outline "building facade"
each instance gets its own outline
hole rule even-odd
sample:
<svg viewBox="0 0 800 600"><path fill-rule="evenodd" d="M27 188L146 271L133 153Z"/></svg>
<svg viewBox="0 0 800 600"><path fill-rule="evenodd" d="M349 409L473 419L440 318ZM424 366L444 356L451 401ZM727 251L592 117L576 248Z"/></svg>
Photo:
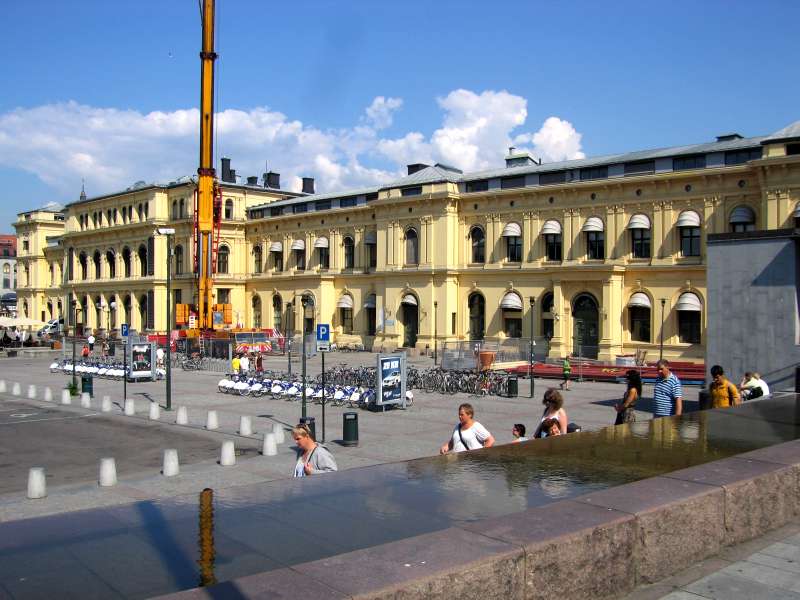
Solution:
<svg viewBox="0 0 800 600"><path fill-rule="evenodd" d="M707 236L711 234L787 227L800 199L800 123L767 137L746 138L731 133L711 143L541 165L525 153L508 152L505 169L467 174L446 165L409 165L408 176L387 185L333 194L286 194L251 186L224 186L223 197L232 200L232 218L223 220L215 300L234 304L234 325L289 331L329 322L339 342L357 342L378 349L433 347L433 342L534 337L548 339L551 357L574 353L607 360L641 351L653 359L662 350L667 358L701 361L705 356ZM66 206L60 241L63 278L41 295L69 296L90 309L85 321L89 326L114 330L124 319L142 329L165 330L163 316L147 312L165 302L166 241L152 236L154 227L176 226L177 302L192 302L191 217L173 206L192 197L192 181L80 201ZM106 316L95 307L109 307Z"/></svg>

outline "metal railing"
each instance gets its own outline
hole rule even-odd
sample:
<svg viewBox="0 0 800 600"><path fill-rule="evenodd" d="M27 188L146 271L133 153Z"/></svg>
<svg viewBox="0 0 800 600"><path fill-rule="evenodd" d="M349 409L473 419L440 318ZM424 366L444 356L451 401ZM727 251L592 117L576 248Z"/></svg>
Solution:
<svg viewBox="0 0 800 600"><path fill-rule="evenodd" d="M449 342L443 342L439 347L440 359L440 368L449 370L475 369L478 365L479 353L483 351L495 352L494 363L519 362L528 362L530 358L530 338L507 338L502 340L480 340ZM549 354L550 345L547 337L534 337L533 357L535 362L544 362Z"/></svg>

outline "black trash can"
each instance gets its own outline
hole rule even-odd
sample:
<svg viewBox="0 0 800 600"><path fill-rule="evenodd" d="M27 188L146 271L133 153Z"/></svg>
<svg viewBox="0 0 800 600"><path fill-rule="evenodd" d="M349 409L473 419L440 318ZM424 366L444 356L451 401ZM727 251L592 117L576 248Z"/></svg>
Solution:
<svg viewBox="0 0 800 600"><path fill-rule="evenodd" d="M518 375L509 375L507 379L507 393L508 397L518 397Z"/></svg>
<svg viewBox="0 0 800 600"><path fill-rule="evenodd" d="M342 445L347 446L358 446L358 414L355 412L345 412L343 415L343 436Z"/></svg>
<svg viewBox="0 0 800 600"><path fill-rule="evenodd" d="M81 393L88 393L90 397L93 397L93 378L86 375L81 375Z"/></svg>
<svg viewBox="0 0 800 600"><path fill-rule="evenodd" d="M711 408L711 403L710 392L707 390L699 390L698 396L699 410L707 410Z"/></svg>
<svg viewBox="0 0 800 600"><path fill-rule="evenodd" d="M315 417L305 417L300 419L300 424L303 425L303 424L307 425L309 429L314 440L316 440L315 421Z"/></svg>

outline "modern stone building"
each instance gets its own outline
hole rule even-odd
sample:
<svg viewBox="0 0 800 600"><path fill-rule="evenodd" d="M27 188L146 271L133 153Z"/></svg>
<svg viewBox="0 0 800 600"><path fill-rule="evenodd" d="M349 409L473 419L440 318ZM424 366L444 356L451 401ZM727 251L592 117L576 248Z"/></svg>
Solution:
<svg viewBox="0 0 800 600"><path fill-rule="evenodd" d="M216 301L233 303L233 325L284 330L331 322L336 338L381 348L433 346L433 340L505 339L533 335L549 338L551 357L575 352L606 359L640 350L655 358L662 339L665 357L702 361L707 345L706 239L709 234L788 227L800 198L800 140L793 133L799 123L771 136L746 138L730 133L708 143L546 164L511 149L503 169L467 174L446 165L409 165L407 177L386 185L331 194L313 194L313 181L306 180L303 194L290 194L252 178L243 186L223 182L224 216L217 259ZM48 257L54 275L51 286L28 291L28 312L60 298L75 298L88 326L112 330L125 320L138 329L164 330L165 279L166 241L152 233L160 226L177 228L174 270L178 278L175 302L193 302L192 247L193 181L160 186L150 186L68 204L63 213L62 232ZM30 213L22 213L17 223L19 236Z"/></svg>

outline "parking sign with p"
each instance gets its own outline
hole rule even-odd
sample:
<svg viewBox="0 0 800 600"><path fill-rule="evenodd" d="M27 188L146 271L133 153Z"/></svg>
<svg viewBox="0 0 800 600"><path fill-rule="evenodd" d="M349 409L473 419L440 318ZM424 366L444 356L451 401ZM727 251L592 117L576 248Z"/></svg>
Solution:
<svg viewBox="0 0 800 600"><path fill-rule="evenodd" d="M316 331L316 346L318 352L327 352L330 348L330 324L318 324Z"/></svg>

